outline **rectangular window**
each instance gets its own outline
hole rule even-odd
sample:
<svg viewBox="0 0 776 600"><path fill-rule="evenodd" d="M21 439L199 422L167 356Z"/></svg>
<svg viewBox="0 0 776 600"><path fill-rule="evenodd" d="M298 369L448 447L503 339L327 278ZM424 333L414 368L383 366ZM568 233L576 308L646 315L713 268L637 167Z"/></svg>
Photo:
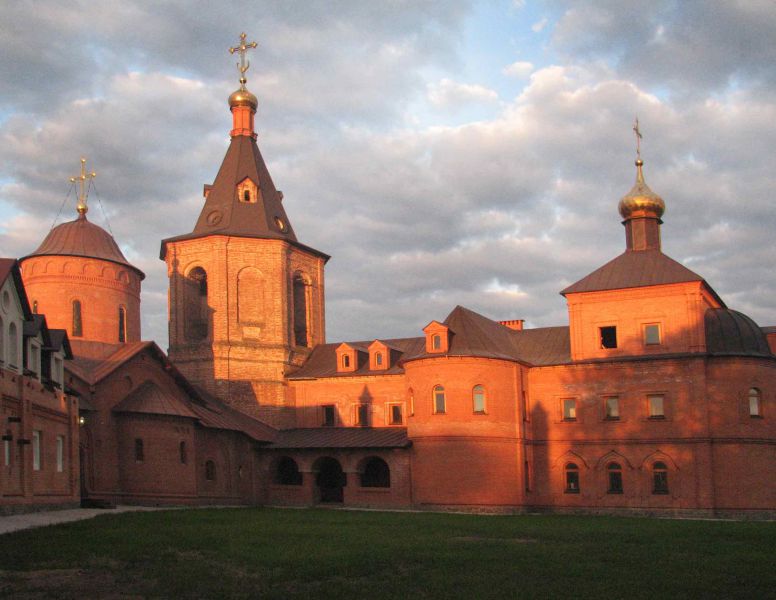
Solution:
<svg viewBox="0 0 776 600"><path fill-rule="evenodd" d="M56 456L57 472L64 472L64 436L58 435L56 439Z"/></svg>
<svg viewBox="0 0 776 600"><path fill-rule="evenodd" d="M136 462L144 462L144 441L140 438L136 438L134 444L134 453Z"/></svg>
<svg viewBox="0 0 776 600"><path fill-rule="evenodd" d="M56 384L61 384L63 379L62 370L63 366L63 362L61 358L55 357L53 360L53 366L52 379Z"/></svg>
<svg viewBox="0 0 776 600"><path fill-rule="evenodd" d="M644 326L644 345L657 345L661 344L661 333L659 324L648 324Z"/></svg>
<svg viewBox="0 0 776 600"><path fill-rule="evenodd" d="M617 420L620 418L619 409L619 398L615 396L605 398L605 418L609 420Z"/></svg>
<svg viewBox="0 0 776 600"><path fill-rule="evenodd" d="M383 357L382 353L377 352L375 356L375 363L378 367L382 366L383 362Z"/></svg>
<svg viewBox="0 0 776 600"><path fill-rule="evenodd" d="M562 411L564 421L576 421L576 399L562 399Z"/></svg>
<svg viewBox="0 0 776 600"><path fill-rule="evenodd" d="M9 466L11 463L11 444L10 440L4 440L4 462L5 466Z"/></svg>
<svg viewBox="0 0 776 600"><path fill-rule="evenodd" d="M665 418L664 405L664 396L661 394L655 394L651 395L648 395L649 415L649 418L654 419L661 419Z"/></svg>
<svg viewBox="0 0 776 600"><path fill-rule="evenodd" d="M391 404L390 407L390 425L399 425L403 424L403 420L402 407L400 404Z"/></svg>
<svg viewBox="0 0 776 600"><path fill-rule="evenodd" d="M321 408L323 409L323 414L322 425L330 427L335 425L335 418L336 414L334 405L325 405Z"/></svg>
<svg viewBox="0 0 776 600"><path fill-rule="evenodd" d="M369 406L365 404L357 405L356 420L356 424L360 426L369 426Z"/></svg>
<svg viewBox="0 0 776 600"><path fill-rule="evenodd" d="M608 326L599 328L600 336L600 347L604 349L613 349L617 348L617 331L615 326Z"/></svg>
<svg viewBox="0 0 776 600"><path fill-rule="evenodd" d="M32 432L33 468L34 471L41 471L41 432L37 430Z"/></svg>
<svg viewBox="0 0 776 600"><path fill-rule="evenodd" d="M30 347L30 351L28 369L32 372L38 375L40 370L39 367L39 349L37 345L31 344Z"/></svg>

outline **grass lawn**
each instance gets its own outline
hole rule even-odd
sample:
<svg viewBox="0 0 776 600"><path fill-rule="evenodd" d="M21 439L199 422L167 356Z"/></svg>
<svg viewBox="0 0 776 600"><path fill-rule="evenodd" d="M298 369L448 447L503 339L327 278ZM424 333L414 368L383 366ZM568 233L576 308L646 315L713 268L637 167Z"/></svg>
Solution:
<svg viewBox="0 0 776 600"><path fill-rule="evenodd" d="M250 598L657 598L776 598L776 523L650 520L633 518L560 516L495 516L242 508L182 510L104 515L95 519L0 536L0 597L41 598L141 598L145 597Z"/></svg>

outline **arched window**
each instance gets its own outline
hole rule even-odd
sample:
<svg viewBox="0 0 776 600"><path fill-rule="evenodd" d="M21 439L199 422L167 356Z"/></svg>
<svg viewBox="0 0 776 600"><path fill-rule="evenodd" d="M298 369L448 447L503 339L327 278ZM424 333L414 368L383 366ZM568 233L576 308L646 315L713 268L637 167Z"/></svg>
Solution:
<svg viewBox="0 0 776 600"><path fill-rule="evenodd" d="M433 388L433 397L434 413L440 414L444 414L446 411L446 404L445 391L443 386L438 385Z"/></svg>
<svg viewBox="0 0 776 600"><path fill-rule="evenodd" d="M293 284L293 309L294 331L295 344L298 346L309 346L308 333L308 309L307 286L304 280L300 277L295 277Z"/></svg>
<svg viewBox="0 0 776 600"><path fill-rule="evenodd" d="M188 274L185 281L184 297L185 301L185 328L187 340L198 341L207 338L209 326L208 288L207 273L202 267L195 267Z"/></svg>
<svg viewBox="0 0 776 600"><path fill-rule="evenodd" d="M215 481L216 477L216 468L215 464L212 460L208 460L205 464L205 476L206 480L211 481Z"/></svg>
<svg viewBox="0 0 776 600"><path fill-rule="evenodd" d="M73 337L83 337L82 312L82 308L80 300L72 300L72 333Z"/></svg>
<svg viewBox="0 0 776 600"><path fill-rule="evenodd" d="M565 493L579 493L580 491L579 466L575 463L571 462L565 465Z"/></svg>
<svg viewBox="0 0 776 600"><path fill-rule="evenodd" d="M655 462L653 465L653 494L669 494L668 479L668 472L666 464L662 462Z"/></svg>
<svg viewBox="0 0 776 600"><path fill-rule="evenodd" d="M475 413L485 413L485 390L484 386L480 385L475 385L472 391L473 411Z"/></svg>
<svg viewBox="0 0 776 600"><path fill-rule="evenodd" d="M390 487L390 470L386 462L382 459L378 457L374 457L367 460L364 466L363 472L360 475L360 485L363 487L373 487L386 488Z"/></svg>
<svg viewBox="0 0 776 600"><path fill-rule="evenodd" d="M19 353L18 331L15 323L11 322L9 325L8 338L8 342L9 346L8 351L8 362L11 367L18 367Z"/></svg>
<svg viewBox="0 0 776 600"><path fill-rule="evenodd" d="M126 310L122 305L118 309L118 339L119 343L126 343Z"/></svg>
<svg viewBox="0 0 776 600"><path fill-rule="evenodd" d="M749 396L749 413L751 417L758 417L762 416L761 407L761 391L757 388L750 388L748 398Z"/></svg>
<svg viewBox="0 0 776 600"><path fill-rule="evenodd" d="M623 488L622 469L620 463L611 463L607 466L608 478L608 488L607 493L612 494L623 494Z"/></svg>
<svg viewBox="0 0 776 600"><path fill-rule="evenodd" d="M283 456L277 462L274 477L274 483L281 485L291 485L298 486L302 485L302 475L295 460L289 457Z"/></svg>
<svg viewBox="0 0 776 600"><path fill-rule="evenodd" d="M183 464L187 464L187 446L185 441L181 441L179 444L179 453L180 463Z"/></svg>
<svg viewBox="0 0 776 600"><path fill-rule="evenodd" d="M136 438L134 442L134 446L135 462L144 462L144 441L140 438Z"/></svg>

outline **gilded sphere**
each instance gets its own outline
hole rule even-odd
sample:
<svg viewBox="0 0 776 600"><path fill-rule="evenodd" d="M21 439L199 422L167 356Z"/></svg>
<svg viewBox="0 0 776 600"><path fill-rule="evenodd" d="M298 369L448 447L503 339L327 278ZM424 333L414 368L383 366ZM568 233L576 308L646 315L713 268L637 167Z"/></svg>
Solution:
<svg viewBox="0 0 776 600"><path fill-rule="evenodd" d="M229 96L229 105L231 109L237 106L250 106L254 111L257 109L258 103L256 96L246 89L238 89Z"/></svg>

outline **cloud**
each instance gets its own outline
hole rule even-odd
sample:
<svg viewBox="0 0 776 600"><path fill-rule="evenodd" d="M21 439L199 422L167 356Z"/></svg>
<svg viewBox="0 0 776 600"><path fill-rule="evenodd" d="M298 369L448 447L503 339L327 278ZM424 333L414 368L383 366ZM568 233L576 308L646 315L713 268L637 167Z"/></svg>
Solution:
<svg viewBox="0 0 776 600"><path fill-rule="evenodd" d="M526 78L531 74L534 69L534 65L530 62L526 61L517 61L501 69L503 73L508 76L518 78Z"/></svg>
<svg viewBox="0 0 776 600"><path fill-rule="evenodd" d="M427 97L430 103L434 106L440 108L454 108L473 103L483 103L490 104L498 102L498 94L493 90L478 84L468 84L456 82L446 78L435 84L429 85Z"/></svg>
<svg viewBox="0 0 776 600"><path fill-rule="evenodd" d="M543 31L549 21L547 17L545 17L534 23L531 27L531 30L535 33L539 33Z"/></svg>

